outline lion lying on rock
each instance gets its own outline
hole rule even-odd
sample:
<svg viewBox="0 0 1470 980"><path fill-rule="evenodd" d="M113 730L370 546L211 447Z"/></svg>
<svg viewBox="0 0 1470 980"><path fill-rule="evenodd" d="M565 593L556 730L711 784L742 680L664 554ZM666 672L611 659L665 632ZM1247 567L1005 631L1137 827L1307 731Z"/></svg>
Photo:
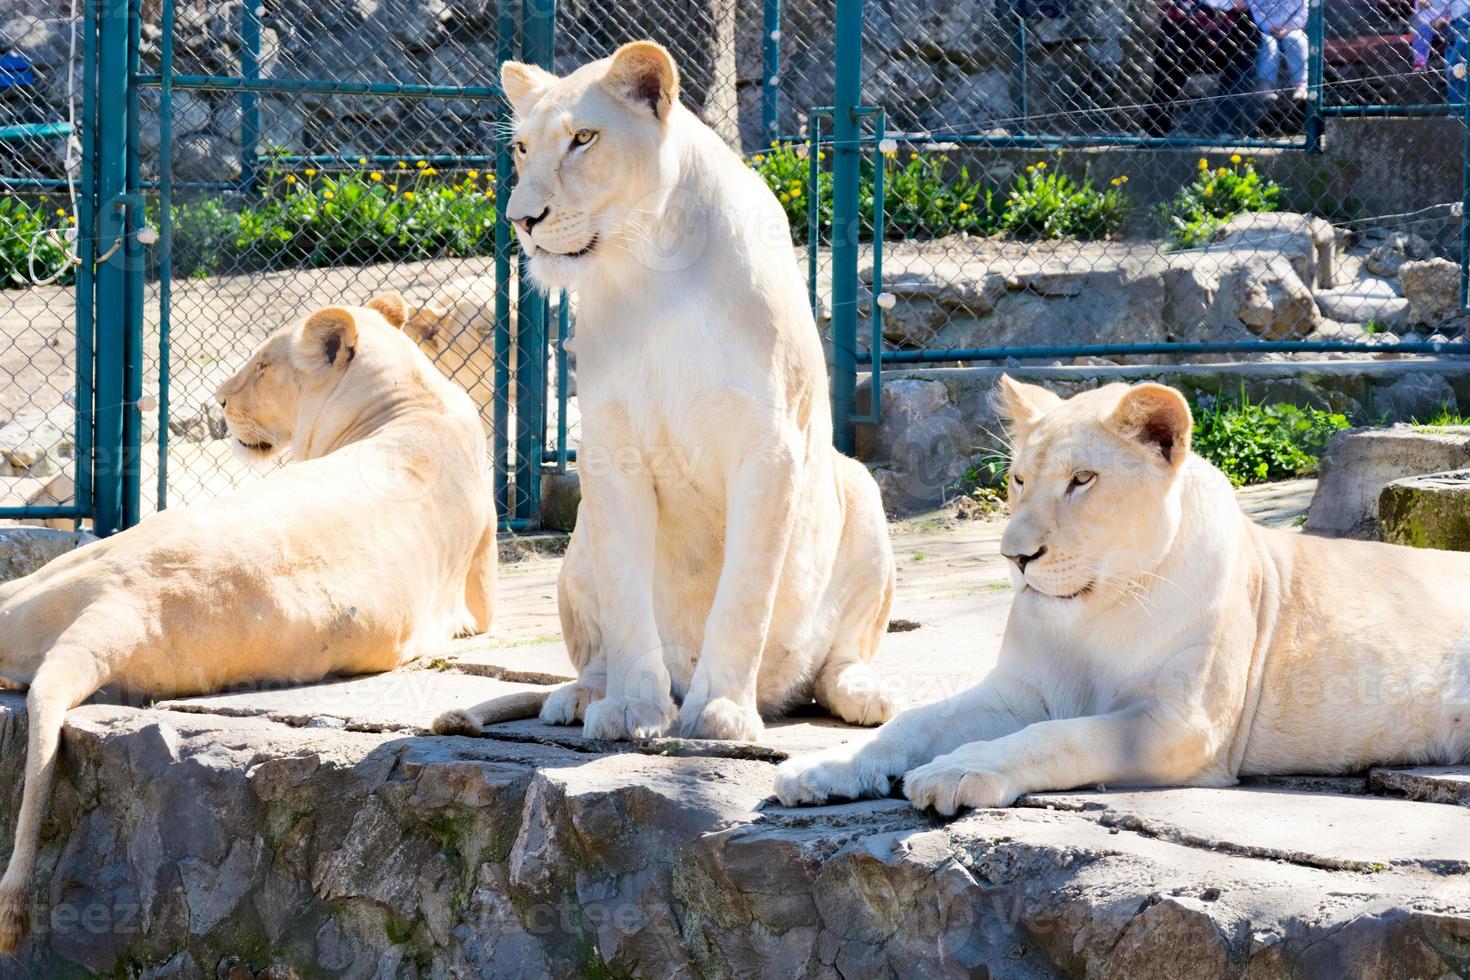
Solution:
<svg viewBox="0 0 1470 980"><path fill-rule="evenodd" d="M502 66L501 83L514 109L517 185L507 206L532 275L547 290L575 289L578 295L577 364L582 426L579 467L583 497L558 587L564 640L579 677L547 698L540 717L564 725L582 719L589 738L640 739L675 729L686 737L751 740L762 734L763 719L812 698L846 721L873 725L893 715L899 703L869 664L885 631L896 578L878 487L864 467L834 450L824 355L793 254L785 213L760 176L679 101L679 74L667 50L639 41L563 77L513 61ZM493 702L439 718L440 732L478 732L482 724L515 715Z"/></svg>
<svg viewBox="0 0 1470 980"><path fill-rule="evenodd" d="M1013 517L1002 539L1016 593L996 669L976 688L903 714L867 740L786 762L776 772L775 794L788 805L886 794L897 777L911 802L949 816L961 808L1008 806L1021 794L1103 784L1225 786L1245 774L1340 773L1378 764L1456 764L1470 759L1470 555L1316 537L1257 527L1243 514L1224 475L1190 451L1192 416L1180 393L1157 384L1107 386L1063 401L1044 389L1002 378L1002 397L1015 439L1009 486Z"/></svg>
<svg viewBox="0 0 1470 980"><path fill-rule="evenodd" d="M496 566L495 515L488 490L489 470L478 413L466 394L444 379L399 328L405 319L401 297L386 293L361 308L331 307L273 333L218 393L237 450L249 457L269 459L288 445L295 462L217 500L155 514L134 528L61 557L29 576L0 586L0 677L29 687L27 770L11 860L0 883L0 951L14 952L26 931L38 835L55 768L59 735L67 711L107 684L130 698L192 695L261 681L316 681L328 675L386 671L433 650L460 631L484 631L490 623Z"/></svg>

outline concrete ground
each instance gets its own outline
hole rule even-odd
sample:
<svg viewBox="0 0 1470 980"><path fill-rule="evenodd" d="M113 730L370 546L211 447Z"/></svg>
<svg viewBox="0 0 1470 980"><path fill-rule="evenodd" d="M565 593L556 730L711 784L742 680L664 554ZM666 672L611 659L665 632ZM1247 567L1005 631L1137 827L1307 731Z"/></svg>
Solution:
<svg viewBox="0 0 1470 980"><path fill-rule="evenodd" d="M770 798L771 763L860 732L811 713L771 724L759 745L663 739L637 745L588 742L578 730L522 721L488 728L485 738L429 737L426 726L442 709L570 678L554 608L558 558L535 554L504 566L493 636L450 644L440 658L389 674L285 690L236 693L133 708L94 704L72 712L36 890L40 926L17 960L0 961L0 977L94 973L179 977L611 976L1285 978L1470 976L1470 777L1465 770L1385 770L1343 778L1266 780L1240 788L1038 794L1013 807L942 821L893 799L808 809L783 809ZM994 659L1012 595L997 545L1004 524L930 515L894 527L900 591L879 666L918 703L942 697L982 677ZM1241 499L1257 520L1289 528L1300 525L1313 486L1306 481L1249 490ZM0 768L12 781L9 826L18 797L24 702L0 696Z"/></svg>

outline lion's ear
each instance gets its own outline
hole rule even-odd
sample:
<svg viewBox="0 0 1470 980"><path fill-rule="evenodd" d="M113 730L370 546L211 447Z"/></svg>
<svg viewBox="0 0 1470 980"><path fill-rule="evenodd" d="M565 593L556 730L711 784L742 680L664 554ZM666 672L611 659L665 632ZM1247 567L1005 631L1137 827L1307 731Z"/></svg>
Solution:
<svg viewBox="0 0 1470 980"><path fill-rule="evenodd" d="M442 322L449 316L448 309L431 305L424 305L413 310L408 316L403 329L414 341L431 343L437 350L439 345L434 342L438 336Z"/></svg>
<svg viewBox="0 0 1470 980"><path fill-rule="evenodd" d="M407 315L406 306L403 296L395 291L387 291L374 296L365 304L366 308L376 311L392 326L400 329L404 326Z"/></svg>
<svg viewBox="0 0 1470 980"><path fill-rule="evenodd" d="M524 115L540 98L546 89L557 80L556 76L536 65L512 61L507 61L501 64L500 75L501 86L516 115Z"/></svg>
<svg viewBox="0 0 1470 980"><path fill-rule="evenodd" d="M1000 414L1007 423L1015 440L1023 439L1027 433L1042 417L1061 403L1062 399L1044 387L1017 381L1003 373L999 379L997 394Z"/></svg>
<svg viewBox="0 0 1470 980"><path fill-rule="evenodd" d="M679 74L671 55L663 46L651 41L639 41L623 45L614 54L603 81L604 86L618 97L648 108L661 120L666 119L670 109L677 100L679 89Z"/></svg>
<svg viewBox="0 0 1470 980"><path fill-rule="evenodd" d="M1159 453L1168 465L1176 470L1183 464L1190 451L1193 423L1192 415L1186 399L1175 389L1156 383L1145 383L1130 388L1107 420L1107 425L1123 438L1136 441Z"/></svg>
<svg viewBox="0 0 1470 980"><path fill-rule="evenodd" d="M358 340L357 325L350 311L341 307L328 307L312 314L305 323L298 355L301 365L307 369L320 371L344 367L355 357Z"/></svg>

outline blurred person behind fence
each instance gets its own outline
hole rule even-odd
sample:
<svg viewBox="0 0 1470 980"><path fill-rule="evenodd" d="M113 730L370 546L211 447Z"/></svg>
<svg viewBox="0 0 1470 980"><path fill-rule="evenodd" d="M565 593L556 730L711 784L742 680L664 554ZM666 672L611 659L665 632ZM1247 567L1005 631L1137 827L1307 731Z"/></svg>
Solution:
<svg viewBox="0 0 1470 980"><path fill-rule="evenodd" d="M1275 97L1278 87L1290 89L1292 98L1298 101L1305 100L1307 93L1307 0L1249 0L1250 16L1259 32L1256 66L1256 81L1258 93L1269 98ZM1280 73L1283 63L1286 70L1286 82L1280 85Z"/></svg>
<svg viewBox="0 0 1470 980"><path fill-rule="evenodd" d="M1197 75L1219 73L1215 94L1207 100L1208 110L1200 127L1208 135L1242 135L1254 128L1250 105L1259 35L1246 9L1246 0L1168 0L1161 6L1156 39L1153 80L1141 125L1145 136L1166 137L1174 130L1181 94L1189 80Z"/></svg>

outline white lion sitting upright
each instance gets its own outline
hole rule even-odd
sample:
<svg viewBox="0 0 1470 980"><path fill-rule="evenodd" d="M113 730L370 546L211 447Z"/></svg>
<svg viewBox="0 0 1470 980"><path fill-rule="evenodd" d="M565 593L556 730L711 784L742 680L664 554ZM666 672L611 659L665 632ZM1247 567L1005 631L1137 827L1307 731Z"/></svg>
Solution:
<svg viewBox="0 0 1470 980"><path fill-rule="evenodd" d="M580 677L547 699L541 717L562 724L584 717L587 735L611 740L655 736L676 727L684 736L750 740L762 733L762 719L811 698L847 721L868 725L886 720L898 707L869 664L885 631L894 585L894 565L877 486L863 466L835 451L823 352L794 257L784 211L759 177L680 101L677 69L662 46L638 41L563 78L517 62L502 66L502 84L515 110L518 183L508 205L533 275L548 290L575 289L578 295L578 385L583 431L578 457L584 499L558 587L564 637ZM474 731L498 715L495 702L438 719L439 731Z"/></svg>

